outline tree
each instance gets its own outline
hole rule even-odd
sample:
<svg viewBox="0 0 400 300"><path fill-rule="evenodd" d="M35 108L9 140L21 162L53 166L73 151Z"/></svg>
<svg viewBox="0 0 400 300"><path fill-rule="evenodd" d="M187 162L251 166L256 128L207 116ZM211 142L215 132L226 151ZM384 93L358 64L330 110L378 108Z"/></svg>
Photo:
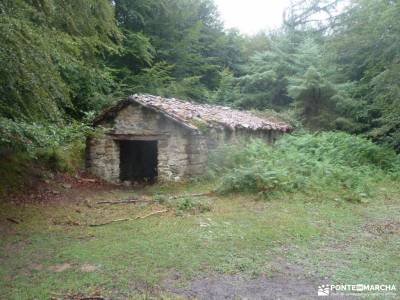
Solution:
<svg viewBox="0 0 400 300"><path fill-rule="evenodd" d="M288 94L288 90L289 78L298 75L303 75L310 66L317 68L322 68L322 52L316 39L306 33L299 35L293 35L292 32L281 30L270 35L268 48L264 51L256 53L250 57L249 62L244 68L246 75L240 77L239 80L242 96L239 105L246 108L256 108L260 109L269 108L273 108L278 110L287 109L289 105L293 100Z"/></svg>
<svg viewBox="0 0 400 300"><path fill-rule="evenodd" d="M348 1L344 0L302 0L300 1L292 1L291 3L284 13L284 23L286 28L300 32L306 30L315 30L321 32L331 30L334 26L340 16L343 9L343 5Z"/></svg>
<svg viewBox="0 0 400 300"><path fill-rule="evenodd" d="M224 69L221 73L221 78L219 86L217 90L214 94L212 98L212 102L214 103L226 105L234 105L241 99L240 90L237 81L234 76L233 72L228 69Z"/></svg>
<svg viewBox="0 0 400 300"><path fill-rule="evenodd" d="M218 88L221 79L220 73L226 66L239 73L239 66L242 62L242 55L243 41L240 35L233 31L225 33L218 15L216 7L212 0L182 0L160 1L149 0L137 1L115 0L116 16L120 26L124 28L124 34L136 35L140 34L148 38L144 43L124 44L123 57L115 57L112 61L117 70L124 69L123 73L116 76L122 79L126 76L126 71L131 70L131 76L141 76L142 68L148 68L155 64L161 63L168 66L169 74L174 80L169 91L163 89L163 94L174 94L178 96L190 98L194 100L207 101L209 92ZM137 58L146 57L146 51L137 51L133 53L141 53L140 57L131 55L133 49L140 49L141 44L144 49L155 49L150 52L151 60L145 60L146 66ZM139 92L147 92L147 90L138 89Z"/></svg>
<svg viewBox="0 0 400 300"><path fill-rule="evenodd" d="M330 54L332 63L337 64L337 72L336 79L341 82L353 82L352 94L354 102L358 103L359 109L353 112L353 119L357 122L365 125L360 127L358 133L364 133L377 141L391 143L399 152L400 138L398 133L400 126L398 106L400 99L398 74L400 58L400 2L387 0L376 1L372 0L358 0L352 2L352 6L343 13L332 33L327 40L327 50Z"/></svg>
<svg viewBox="0 0 400 300"><path fill-rule="evenodd" d="M112 89L113 81L109 72L103 63L101 57L111 52L117 51L119 32L114 22L113 9L108 0L93 1L85 0L69 2L58 0L26 1L19 0L2 2L0 12L0 56L2 63L0 67L0 115L12 119L36 120L59 121L70 118L82 117L86 111L100 107Z"/></svg>
<svg viewBox="0 0 400 300"><path fill-rule="evenodd" d="M312 67L307 70L303 77L292 79L292 83L289 89L289 95L294 98L295 102L294 103L296 110L306 126L313 129L333 129L332 125L337 116L335 109L335 105L333 97L338 94L337 92L332 84L322 77L320 73L314 68Z"/></svg>

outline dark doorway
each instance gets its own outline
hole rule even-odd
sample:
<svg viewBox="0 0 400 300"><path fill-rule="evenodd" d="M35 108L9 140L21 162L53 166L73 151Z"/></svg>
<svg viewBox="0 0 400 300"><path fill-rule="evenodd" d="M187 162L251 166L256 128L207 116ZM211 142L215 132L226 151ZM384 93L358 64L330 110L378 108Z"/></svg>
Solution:
<svg viewBox="0 0 400 300"><path fill-rule="evenodd" d="M152 183L156 180L158 173L157 167L158 145L157 141L126 140L128 141L120 141L120 180L125 181L148 182Z"/></svg>

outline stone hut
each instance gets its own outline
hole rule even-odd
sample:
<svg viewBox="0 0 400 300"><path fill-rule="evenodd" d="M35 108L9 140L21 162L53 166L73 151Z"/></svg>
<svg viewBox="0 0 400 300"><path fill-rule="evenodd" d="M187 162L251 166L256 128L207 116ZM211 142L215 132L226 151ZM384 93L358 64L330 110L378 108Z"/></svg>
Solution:
<svg viewBox="0 0 400 300"><path fill-rule="evenodd" d="M164 181L177 180L203 174L207 161L208 152L222 143L233 142L241 137L257 137L262 138L269 142L273 142L277 136L291 130L291 126L283 122L264 119L249 112L241 111L226 107L194 103L148 95L134 95L103 111L94 121L94 126L103 128L102 133L89 138L87 142L86 163L89 172L110 182L118 183L127 181L134 182L159 180Z"/></svg>

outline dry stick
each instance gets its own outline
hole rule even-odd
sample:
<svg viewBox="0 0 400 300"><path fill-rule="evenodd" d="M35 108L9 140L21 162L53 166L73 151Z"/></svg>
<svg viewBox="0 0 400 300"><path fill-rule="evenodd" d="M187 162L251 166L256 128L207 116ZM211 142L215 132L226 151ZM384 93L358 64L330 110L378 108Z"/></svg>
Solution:
<svg viewBox="0 0 400 300"><path fill-rule="evenodd" d="M164 210L156 211L148 214L144 216L138 216L134 219L143 219L151 216L154 215L168 212L168 209L166 209Z"/></svg>
<svg viewBox="0 0 400 300"><path fill-rule="evenodd" d="M99 224L91 224L88 226L93 227L97 227L106 225L118 222L130 221L138 219L143 219L154 215L168 212L168 209L166 209L164 210L156 211L148 214L144 216L138 216L133 219L131 218L120 219L114 220L107 222Z"/></svg>
<svg viewBox="0 0 400 300"><path fill-rule="evenodd" d="M97 224L89 224L90 227L95 227L102 226L114 223L120 222L134 220L130 218L124 218L126 219L121 219L113 220L108 222Z"/></svg>
<svg viewBox="0 0 400 300"><path fill-rule="evenodd" d="M7 221L17 224L20 224L20 221L13 218L6 218Z"/></svg>
<svg viewBox="0 0 400 300"><path fill-rule="evenodd" d="M214 192L205 192L205 193L189 194L180 195L168 197L171 199L177 199L187 197L196 197L209 196Z"/></svg>
<svg viewBox="0 0 400 300"><path fill-rule="evenodd" d="M108 204L112 205L117 204L122 204L137 203L141 202L145 203L149 202L153 202L153 200L139 199L126 199L128 200L110 201L100 201L95 203L98 204ZM188 194L173 196L169 197L169 199L178 199L186 197L195 197L208 196L212 194L214 192L208 192L204 193L192 194Z"/></svg>
<svg viewBox="0 0 400 300"><path fill-rule="evenodd" d="M111 201L100 201L95 203L98 204L112 204L110 205L117 204L127 204L132 203L147 202L151 202L151 201L143 199L126 199L128 200Z"/></svg>
<svg viewBox="0 0 400 300"><path fill-rule="evenodd" d="M97 181L96 179L81 178L79 179L77 179L83 182L89 182L93 183Z"/></svg>
<svg viewBox="0 0 400 300"><path fill-rule="evenodd" d="M81 225L78 221L71 220L73 219L69 216L67 216L68 220L70 223L70 225L78 226L82 226Z"/></svg>

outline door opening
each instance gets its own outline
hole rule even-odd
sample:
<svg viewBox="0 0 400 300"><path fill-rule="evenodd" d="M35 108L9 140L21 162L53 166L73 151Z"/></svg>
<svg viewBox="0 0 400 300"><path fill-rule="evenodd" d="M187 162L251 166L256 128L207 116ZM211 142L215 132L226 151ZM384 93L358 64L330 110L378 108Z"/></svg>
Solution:
<svg viewBox="0 0 400 300"><path fill-rule="evenodd" d="M158 163L158 144L156 140L151 141L133 140L122 140L120 143L120 180L123 181L145 182L154 183L158 175L158 171L157 167Z"/></svg>

